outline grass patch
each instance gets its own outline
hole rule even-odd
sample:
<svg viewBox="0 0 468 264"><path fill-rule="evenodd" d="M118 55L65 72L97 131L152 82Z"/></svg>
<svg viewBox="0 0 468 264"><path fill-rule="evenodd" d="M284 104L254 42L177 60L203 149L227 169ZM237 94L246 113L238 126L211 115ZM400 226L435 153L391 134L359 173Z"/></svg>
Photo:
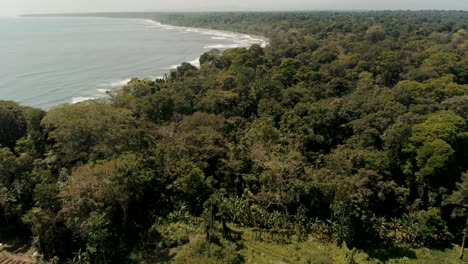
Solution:
<svg viewBox="0 0 468 264"><path fill-rule="evenodd" d="M462 261L458 260L460 247L455 245L451 248L441 250L424 248L418 249L392 248L387 249L359 250L350 250L345 246L339 247L334 244L317 241L310 237L306 241L300 242L293 236L285 242L279 241L265 233L260 240L253 229L230 226L231 229L241 234L241 239L234 242L222 239L217 243L208 244L204 239L204 234L191 234L190 242L171 251L175 256L173 263L244 263L267 264L300 263L322 264L343 263L375 264L379 263L404 264L435 264L468 263L468 260Z"/></svg>

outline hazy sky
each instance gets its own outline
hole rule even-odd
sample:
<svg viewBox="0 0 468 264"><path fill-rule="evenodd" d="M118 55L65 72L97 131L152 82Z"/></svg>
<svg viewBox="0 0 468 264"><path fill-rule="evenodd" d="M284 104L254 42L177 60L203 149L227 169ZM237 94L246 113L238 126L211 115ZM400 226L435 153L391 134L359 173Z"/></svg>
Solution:
<svg viewBox="0 0 468 264"><path fill-rule="evenodd" d="M0 0L0 15L13 15L29 13L84 12L127 11L212 11L216 10L220 11L265 10L311 10L324 9L343 10L407 9L417 10L422 9L447 9L468 10L468 0L237 0L233 1L219 0Z"/></svg>

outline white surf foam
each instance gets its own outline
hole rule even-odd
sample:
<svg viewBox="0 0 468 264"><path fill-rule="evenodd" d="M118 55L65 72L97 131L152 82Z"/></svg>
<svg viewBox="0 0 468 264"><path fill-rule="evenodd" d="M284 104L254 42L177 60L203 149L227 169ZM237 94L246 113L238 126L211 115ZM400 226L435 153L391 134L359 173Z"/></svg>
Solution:
<svg viewBox="0 0 468 264"><path fill-rule="evenodd" d="M199 57L195 59L190 61L185 61L188 63L189 63L194 66L198 68L200 67L200 63L199 61L200 57ZM181 63L182 64L173 65L167 68L163 68L166 70L171 70L175 69L183 64ZM161 79L164 77L160 78Z"/></svg>
<svg viewBox="0 0 468 264"><path fill-rule="evenodd" d="M108 91L111 91L122 87L128 84L131 80L131 78L127 78L127 79L112 81L108 83L104 83L97 86L100 87L109 87L107 88L99 88L95 90L101 94L107 94ZM149 76L139 79L148 79L152 80L159 79L163 79L164 77L165 76L156 75L154 76ZM172 68L169 69L174 69L181 65L177 65Z"/></svg>
<svg viewBox="0 0 468 264"><path fill-rule="evenodd" d="M110 90L106 89L96 89L96 91L100 92L98 93L102 93L106 94L107 92L108 91Z"/></svg>
<svg viewBox="0 0 468 264"><path fill-rule="evenodd" d="M187 62L198 68L200 68L200 57L197 58L193 60L189 61L187 61ZM181 65L183 64L181 63L182 64L173 65L169 68L165 69L168 70L172 70L176 69Z"/></svg>
<svg viewBox="0 0 468 264"><path fill-rule="evenodd" d="M156 76L151 76L147 77L151 80L155 80L162 79L166 78L163 76L158 76L160 75Z"/></svg>
<svg viewBox="0 0 468 264"><path fill-rule="evenodd" d="M120 80L111 82L107 84L102 85L104 86L113 87L121 87L128 84L131 80L131 78L127 78L129 79Z"/></svg>
<svg viewBox="0 0 468 264"><path fill-rule="evenodd" d="M214 45L209 45L204 47L204 49L223 49L234 48L238 48L244 46L241 44L216 44Z"/></svg>
<svg viewBox="0 0 468 264"><path fill-rule="evenodd" d="M75 104L81 102L89 100L98 99L97 97L73 97L71 100L71 104Z"/></svg>
<svg viewBox="0 0 468 264"><path fill-rule="evenodd" d="M193 60L188 62L189 63L196 67L200 67L200 57L197 58Z"/></svg>
<svg viewBox="0 0 468 264"><path fill-rule="evenodd" d="M211 37L211 39L216 40L225 40L229 38L224 37Z"/></svg>
<svg viewBox="0 0 468 264"><path fill-rule="evenodd" d="M214 46L221 49L241 47L248 47L254 44L258 44L263 47L265 47L270 43L265 39L256 37L245 34L215 30L211 29L197 28L185 27L168 25L152 20L146 19L142 19L143 23L150 27L157 27L169 30L176 30L184 32L193 32L205 35L212 35L211 39L216 40L231 40L236 44L220 44L207 46L207 48ZM238 44L235 46L233 45Z"/></svg>

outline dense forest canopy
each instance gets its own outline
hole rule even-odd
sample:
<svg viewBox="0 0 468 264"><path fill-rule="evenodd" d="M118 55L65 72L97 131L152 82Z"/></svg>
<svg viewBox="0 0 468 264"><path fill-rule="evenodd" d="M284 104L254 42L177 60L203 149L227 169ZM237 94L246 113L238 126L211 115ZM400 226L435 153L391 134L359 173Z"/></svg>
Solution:
<svg viewBox="0 0 468 264"><path fill-rule="evenodd" d="M468 12L455 11L383 12L183 13L177 14L149 13L97 14L101 16L147 18L174 25L220 29L264 36L270 40L270 46L208 51L200 57L200 69L185 62L160 80L134 80L118 90L109 92L112 98L56 107L48 112L7 102L0 103L0 233L33 236L35 245L46 259L56 258L65 261L80 258L94 263L139 262L189 241L179 231L197 227L205 231L210 242L216 234L211 227L218 222L227 231L226 223L258 229L292 231L300 240L310 235L322 240L359 248L378 247L430 247L460 242L468 204ZM242 258L230 244L225 244L218 257L227 263L240 263Z"/></svg>

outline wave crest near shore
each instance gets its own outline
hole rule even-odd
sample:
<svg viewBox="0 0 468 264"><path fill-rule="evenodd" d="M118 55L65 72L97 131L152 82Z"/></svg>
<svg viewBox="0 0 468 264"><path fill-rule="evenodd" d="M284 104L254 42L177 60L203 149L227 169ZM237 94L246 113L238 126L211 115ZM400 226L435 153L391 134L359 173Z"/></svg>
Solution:
<svg viewBox="0 0 468 264"><path fill-rule="evenodd" d="M217 40L230 40L234 41L234 44L228 46L227 48L236 47L248 47L254 44L258 44L262 47L266 47L269 43L266 39L249 35L247 34L232 32L201 28L196 28L177 26L163 24L157 21L149 19L139 19L137 20L142 21L150 27L158 27L163 28L169 30L175 30L189 32L193 32L206 35L213 35L212 39ZM223 45L222 43L218 45Z"/></svg>

